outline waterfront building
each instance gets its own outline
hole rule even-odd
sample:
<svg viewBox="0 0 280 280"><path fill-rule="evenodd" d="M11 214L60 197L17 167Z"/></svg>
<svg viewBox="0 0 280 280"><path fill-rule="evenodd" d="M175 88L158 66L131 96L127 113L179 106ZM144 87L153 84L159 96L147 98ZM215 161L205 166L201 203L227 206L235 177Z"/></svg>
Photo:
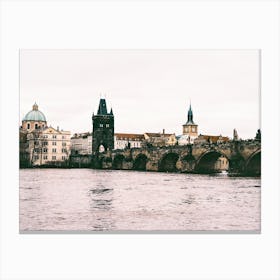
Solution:
<svg viewBox="0 0 280 280"><path fill-rule="evenodd" d="M149 132L144 133L145 145L148 146L162 147L165 146L173 146L177 144L177 140L175 134L176 133L165 133L165 132L164 128L162 133L147 133Z"/></svg>
<svg viewBox="0 0 280 280"><path fill-rule="evenodd" d="M144 139L145 139L143 134L122 133L121 133L115 133L114 136L114 149L118 149L135 148L141 148L143 144Z"/></svg>
<svg viewBox="0 0 280 280"><path fill-rule="evenodd" d="M214 170L219 171L227 171L229 168L229 163L228 159L224 156L223 155L219 157L216 161L214 166Z"/></svg>
<svg viewBox="0 0 280 280"><path fill-rule="evenodd" d="M71 154L74 155L91 155L92 153L92 133L87 132L85 133L75 133L71 138Z"/></svg>
<svg viewBox="0 0 280 280"><path fill-rule="evenodd" d="M50 127L45 127L47 128L34 130L27 134L28 149L28 153L30 156L30 165L34 166L47 165L62 165L68 161L70 154L70 131L65 131L57 129Z"/></svg>
<svg viewBox="0 0 280 280"><path fill-rule="evenodd" d="M106 151L109 150L113 150L114 148L114 117L112 109L112 107L110 113L107 112L106 100L101 98L99 104L98 110L96 115L95 116L93 112L92 119L93 130L92 135L92 152L93 154Z"/></svg>
<svg viewBox="0 0 280 280"><path fill-rule="evenodd" d="M190 104L188 112L188 119L186 123L184 124L183 125L183 134L179 136L178 137L178 144L181 145L193 144L194 143L194 139L196 139L198 135L198 125L194 123L193 118L193 112Z"/></svg>
<svg viewBox="0 0 280 280"><path fill-rule="evenodd" d="M59 128L55 129L52 127L47 125L47 122L45 116L42 112L38 110L38 106L35 102L31 111L26 114L22 121L22 125L20 128L19 138L20 146L20 166L30 166L53 165L65 165L68 161L70 154L70 131L59 130Z"/></svg>

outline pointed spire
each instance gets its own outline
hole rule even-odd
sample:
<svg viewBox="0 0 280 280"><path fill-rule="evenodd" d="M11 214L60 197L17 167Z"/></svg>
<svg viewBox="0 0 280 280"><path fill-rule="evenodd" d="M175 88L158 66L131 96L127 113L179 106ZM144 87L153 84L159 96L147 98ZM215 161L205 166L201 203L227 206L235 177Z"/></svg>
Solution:
<svg viewBox="0 0 280 280"><path fill-rule="evenodd" d="M98 110L97 114L100 115L105 115L109 114L107 112L106 100L101 98L100 101Z"/></svg>
<svg viewBox="0 0 280 280"><path fill-rule="evenodd" d="M189 107L188 114L188 119L187 124L194 124L193 119L193 114L191 106L191 102Z"/></svg>
<svg viewBox="0 0 280 280"><path fill-rule="evenodd" d="M111 107L110 114L111 115L113 115L113 109Z"/></svg>

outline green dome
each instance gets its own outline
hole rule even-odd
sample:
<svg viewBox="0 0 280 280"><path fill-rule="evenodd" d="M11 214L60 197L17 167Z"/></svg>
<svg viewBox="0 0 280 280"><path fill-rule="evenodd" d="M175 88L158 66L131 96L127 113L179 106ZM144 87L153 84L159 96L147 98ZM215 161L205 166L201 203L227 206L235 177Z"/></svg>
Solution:
<svg viewBox="0 0 280 280"><path fill-rule="evenodd" d="M28 112L23 119L23 121L41 121L46 122L46 120L45 116L42 112L38 110L38 105L35 103L33 106L33 110Z"/></svg>

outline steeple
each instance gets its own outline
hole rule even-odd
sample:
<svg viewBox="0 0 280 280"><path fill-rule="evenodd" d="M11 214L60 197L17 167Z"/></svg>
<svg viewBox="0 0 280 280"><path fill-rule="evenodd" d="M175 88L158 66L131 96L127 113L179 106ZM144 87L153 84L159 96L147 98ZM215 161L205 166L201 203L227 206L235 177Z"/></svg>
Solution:
<svg viewBox="0 0 280 280"><path fill-rule="evenodd" d="M186 124L195 124L193 121L193 114L191 106L191 104L190 104L188 112L188 120Z"/></svg>
<svg viewBox="0 0 280 280"><path fill-rule="evenodd" d="M106 100L101 98L100 101L98 110L97 115L107 115L108 113L107 111Z"/></svg>
<svg viewBox="0 0 280 280"><path fill-rule="evenodd" d="M111 107L110 114L111 115L113 115L113 111Z"/></svg>

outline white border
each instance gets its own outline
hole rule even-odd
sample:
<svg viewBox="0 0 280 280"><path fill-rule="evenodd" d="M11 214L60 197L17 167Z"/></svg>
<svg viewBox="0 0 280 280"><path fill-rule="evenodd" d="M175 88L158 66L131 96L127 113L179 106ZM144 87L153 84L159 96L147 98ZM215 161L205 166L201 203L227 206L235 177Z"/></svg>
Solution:
<svg viewBox="0 0 280 280"><path fill-rule="evenodd" d="M279 2L266 0L262 1L164 1L124 2L72 1L11 1L1 1L1 194L1 261L0 265L1 279L249 279L279 279L279 220L279 112ZM262 189L262 233L258 235L88 235L20 235L18 231L18 140L18 52L19 48L84 48L88 49L127 48L172 48L203 49L246 48L262 50L262 155L263 162Z"/></svg>

